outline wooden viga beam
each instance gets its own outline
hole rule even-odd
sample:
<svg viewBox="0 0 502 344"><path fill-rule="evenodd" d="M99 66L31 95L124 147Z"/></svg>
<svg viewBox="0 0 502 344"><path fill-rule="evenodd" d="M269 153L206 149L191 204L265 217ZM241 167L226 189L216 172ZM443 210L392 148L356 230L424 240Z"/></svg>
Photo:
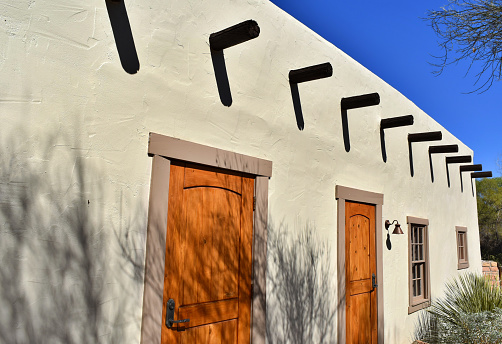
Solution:
<svg viewBox="0 0 502 344"><path fill-rule="evenodd" d="M378 93L371 93L362 95L343 98L341 100L341 109L344 110L378 105L380 102L380 97Z"/></svg>
<svg viewBox="0 0 502 344"><path fill-rule="evenodd" d="M413 133L408 134L408 139L409 143L414 142L437 141L442 140L442 132L440 131L432 131L434 132Z"/></svg>
<svg viewBox="0 0 502 344"><path fill-rule="evenodd" d="M463 185L462 172L481 171L482 171L482 164L473 164L469 165L463 165L459 167L459 171L461 184L461 192L463 192ZM472 182L472 179L471 180Z"/></svg>
<svg viewBox="0 0 502 344"><path fill-rule="evenodd" d="M447 165L453 163L468 163L472 162L472 157L469 155L465 155L463 156L457 156L447 157L445 158L445 162Z"/></svg>
<svg viewBox="0 0 502 344"><path fill-rule="evenodd" d="M388 161L387 160L387 156L385 142L385 137L384 130L386 129L399 127L413 125L414 123L414 119L413 115L405 115L403 116L393 117L389 118L381 119L380 124L380 138L382 157L384 162Z"/></svg>
<svg viewBox="0 0 502 344"><path fill-rule="evenodd" d="M492 171L484 171L480 172L471 172L471 178L491 178L492 176Z"/></svg>
<svg viewBox="0 0 502 344"><path fill-rule="evenodd" d="M492 176L492 171L483 171L481 172L471 172L471 186L472 194L473 198L475 196L474 189L474 185L473 180L476 178L491 178Z"/></svg>
<svg viewBox="0 0 502 344"><path fill-rule="evenodd" d="M413 157L412 148L412 143L414 142L437 141L442 140L442 132L440 131L432 131L434 132L430 132L412 133L408 134L408 145L409 155L410 171L412 178L414 175Z"/></svg>
<svg viewBox="0 0 502 344"><path fill-rule="evenodd" d="M320 64L307 67L289 71L289 81L291 84L295 84L324 78L331 77L333 73L333 69L331 64L329 62Z"/></svg>
<svg viewBox="0 0 502 344"><path fill-rule="evenodd" d="M413 125L414 123L414 119L413 115L404 115L406 116L402 116L389 118L382 119L380 123L380 127L381 129L385 129L404 126Z"/></svg>
<svg viewBox="0 0 502 344"><path fill-rule="evenodd" d="M445 153L456 153L460 150L457 144L452 144L450 145L441 145L429 146L429 161L431 177L431 181L434 182L434 175L432 159L432 154Z"/></svg>
<svg viewBox="0 0 502 344"><path fill-rule="evenodd" d="M209 38L210 48L215 51L220 51L233 46L247 41L258 37L260 33L260 29L256 21L252 20L248 20L230 27L215 33L212 33Z"/></svg>
<svg viewBox="0 0 502 344"><path fill-rule="evenodd" d="M471 165L461 165L459 169L460 173L464 172L473 171L481 171L482 169L482 164L473 164Z"/></svg>
<svg viewBox="0 0 502 344"><path fill-rule="evenodd" d="M448 188L451 185L449 175L449 169L448 165L450 164L457 163L468 163L472 162L472 156L468 155L465 155L461 156L453 156L445 157L445 161L447 176Z"/></svg>
<svg viewBox="0 0 502 344"><path fill-rule="evenodd" d="M454 145L444 145L430 146L429 148L429 152L430 154L441 153L457 153L459 150L459 148L457 144L452 144Z"/></svg>

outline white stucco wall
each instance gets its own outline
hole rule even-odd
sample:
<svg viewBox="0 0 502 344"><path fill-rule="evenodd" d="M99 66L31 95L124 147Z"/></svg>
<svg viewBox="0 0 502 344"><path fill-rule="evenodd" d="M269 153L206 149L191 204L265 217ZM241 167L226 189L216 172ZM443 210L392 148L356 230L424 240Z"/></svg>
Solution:
<svg viewBox="0 0 502 344"><path fill-rule="evenodd" d="M432 296L440 296L445 281L457 273L455 225L468 227L470 270L481 271L475 196L471 194L469 177L464 178L465 191L461 194L457 164L450 169L451 187L447 187L444 154L433 154L435 182L431 182L426 142L413 144L414 177L410 177L407 133L442 130L443 140L439 144L459 144L461 155L473 152L400 93L338 49L266 0L145 1L125 0L125 4L140 66L137 74L127 74L121 66L105 0L80 1L72 0L8 0L0 2L0 205L0 242L3 271L1 277L0 341L7 343L40 341L85 343L93 341L139 343L142 300L142 267L144 255L151 160L146 154L149 131L273 161L273 174L269 187L269 210L271 226L283 228L292 237L309 223L323 242L331 248L332 291L336 296L336 184L384 194L383 217L380 221L398 219L407 234L406 216L429 218ZM407 235L392 237L392 250L384 249L384 282L385 335L387 343L408 343L417 314L408 316L408 256ZM224 51L233 102L229 108L220 103L208 42L209 34L248 19L255 19L262 30L258 38ZM333 67L333 77L298 85L306 128L302 132L297 129L288 78L289 70L330 61ZM380 93L381 103L376 106L348 111L351 151L344 150L340 110L340 98L374 92ZM380 119L408 114L415 116L414 126L386 130L387 163L382 162L379 131ZM268 291L270 310L274 309L274 292Z"/></svg>

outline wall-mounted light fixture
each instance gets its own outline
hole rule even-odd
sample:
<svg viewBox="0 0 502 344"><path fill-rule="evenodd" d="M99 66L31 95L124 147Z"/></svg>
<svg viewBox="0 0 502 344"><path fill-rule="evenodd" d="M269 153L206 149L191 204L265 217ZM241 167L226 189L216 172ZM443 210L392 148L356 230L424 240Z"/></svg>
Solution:
<svg viewBox="0 0 502 344"><path fill-rule="evenodd" d="M401 226L398 222L398 220L394 220L391 222L388 220L385 221L385 226L386 230L389 230L389 228L392 224L396 223L395 226L394 230L393 230L392 234L404 234L400 226Z"/></svg>

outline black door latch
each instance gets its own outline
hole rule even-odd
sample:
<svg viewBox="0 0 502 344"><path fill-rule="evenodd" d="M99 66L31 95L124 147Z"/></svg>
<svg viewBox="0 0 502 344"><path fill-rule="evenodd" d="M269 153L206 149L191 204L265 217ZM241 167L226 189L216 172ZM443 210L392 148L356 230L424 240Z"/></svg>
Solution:
<svg viewBox="0 0 502 344"><path fill-rule="evenodd" d="M172 328L172 325L178 323L185 323L190 321L190 319L176 320L174 320L175 301L173 299L169 299L167 302L166 307L166 319L165 323L167 327L168 328Z"/></svg>
<svg viewBox="0 0 502 344"><path fill-rule="evenodd" d="M372 277L372 288L374 289L378 287L378 284L376 282L376 276L373 272Z"/></svg>

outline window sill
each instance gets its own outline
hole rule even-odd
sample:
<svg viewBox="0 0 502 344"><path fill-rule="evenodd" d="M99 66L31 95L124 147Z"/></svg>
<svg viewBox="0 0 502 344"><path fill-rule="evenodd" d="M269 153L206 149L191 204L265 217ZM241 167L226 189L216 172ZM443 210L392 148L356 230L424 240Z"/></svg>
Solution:
<svg viewBox="0 0 502 344"><path fill-rule="evenodd" d="M430 306L430 300L426 300L422 302L414 305L410 305L408 308L408 314L411 314L419 310L426 308Z"/></svg>
<svg viewBox="0 0 502 344"><path fill-rule="evenodd" d="M458 267L457 269L459 270L469 268L469 263L467 262L463 263L458 263Z"/></svg>

